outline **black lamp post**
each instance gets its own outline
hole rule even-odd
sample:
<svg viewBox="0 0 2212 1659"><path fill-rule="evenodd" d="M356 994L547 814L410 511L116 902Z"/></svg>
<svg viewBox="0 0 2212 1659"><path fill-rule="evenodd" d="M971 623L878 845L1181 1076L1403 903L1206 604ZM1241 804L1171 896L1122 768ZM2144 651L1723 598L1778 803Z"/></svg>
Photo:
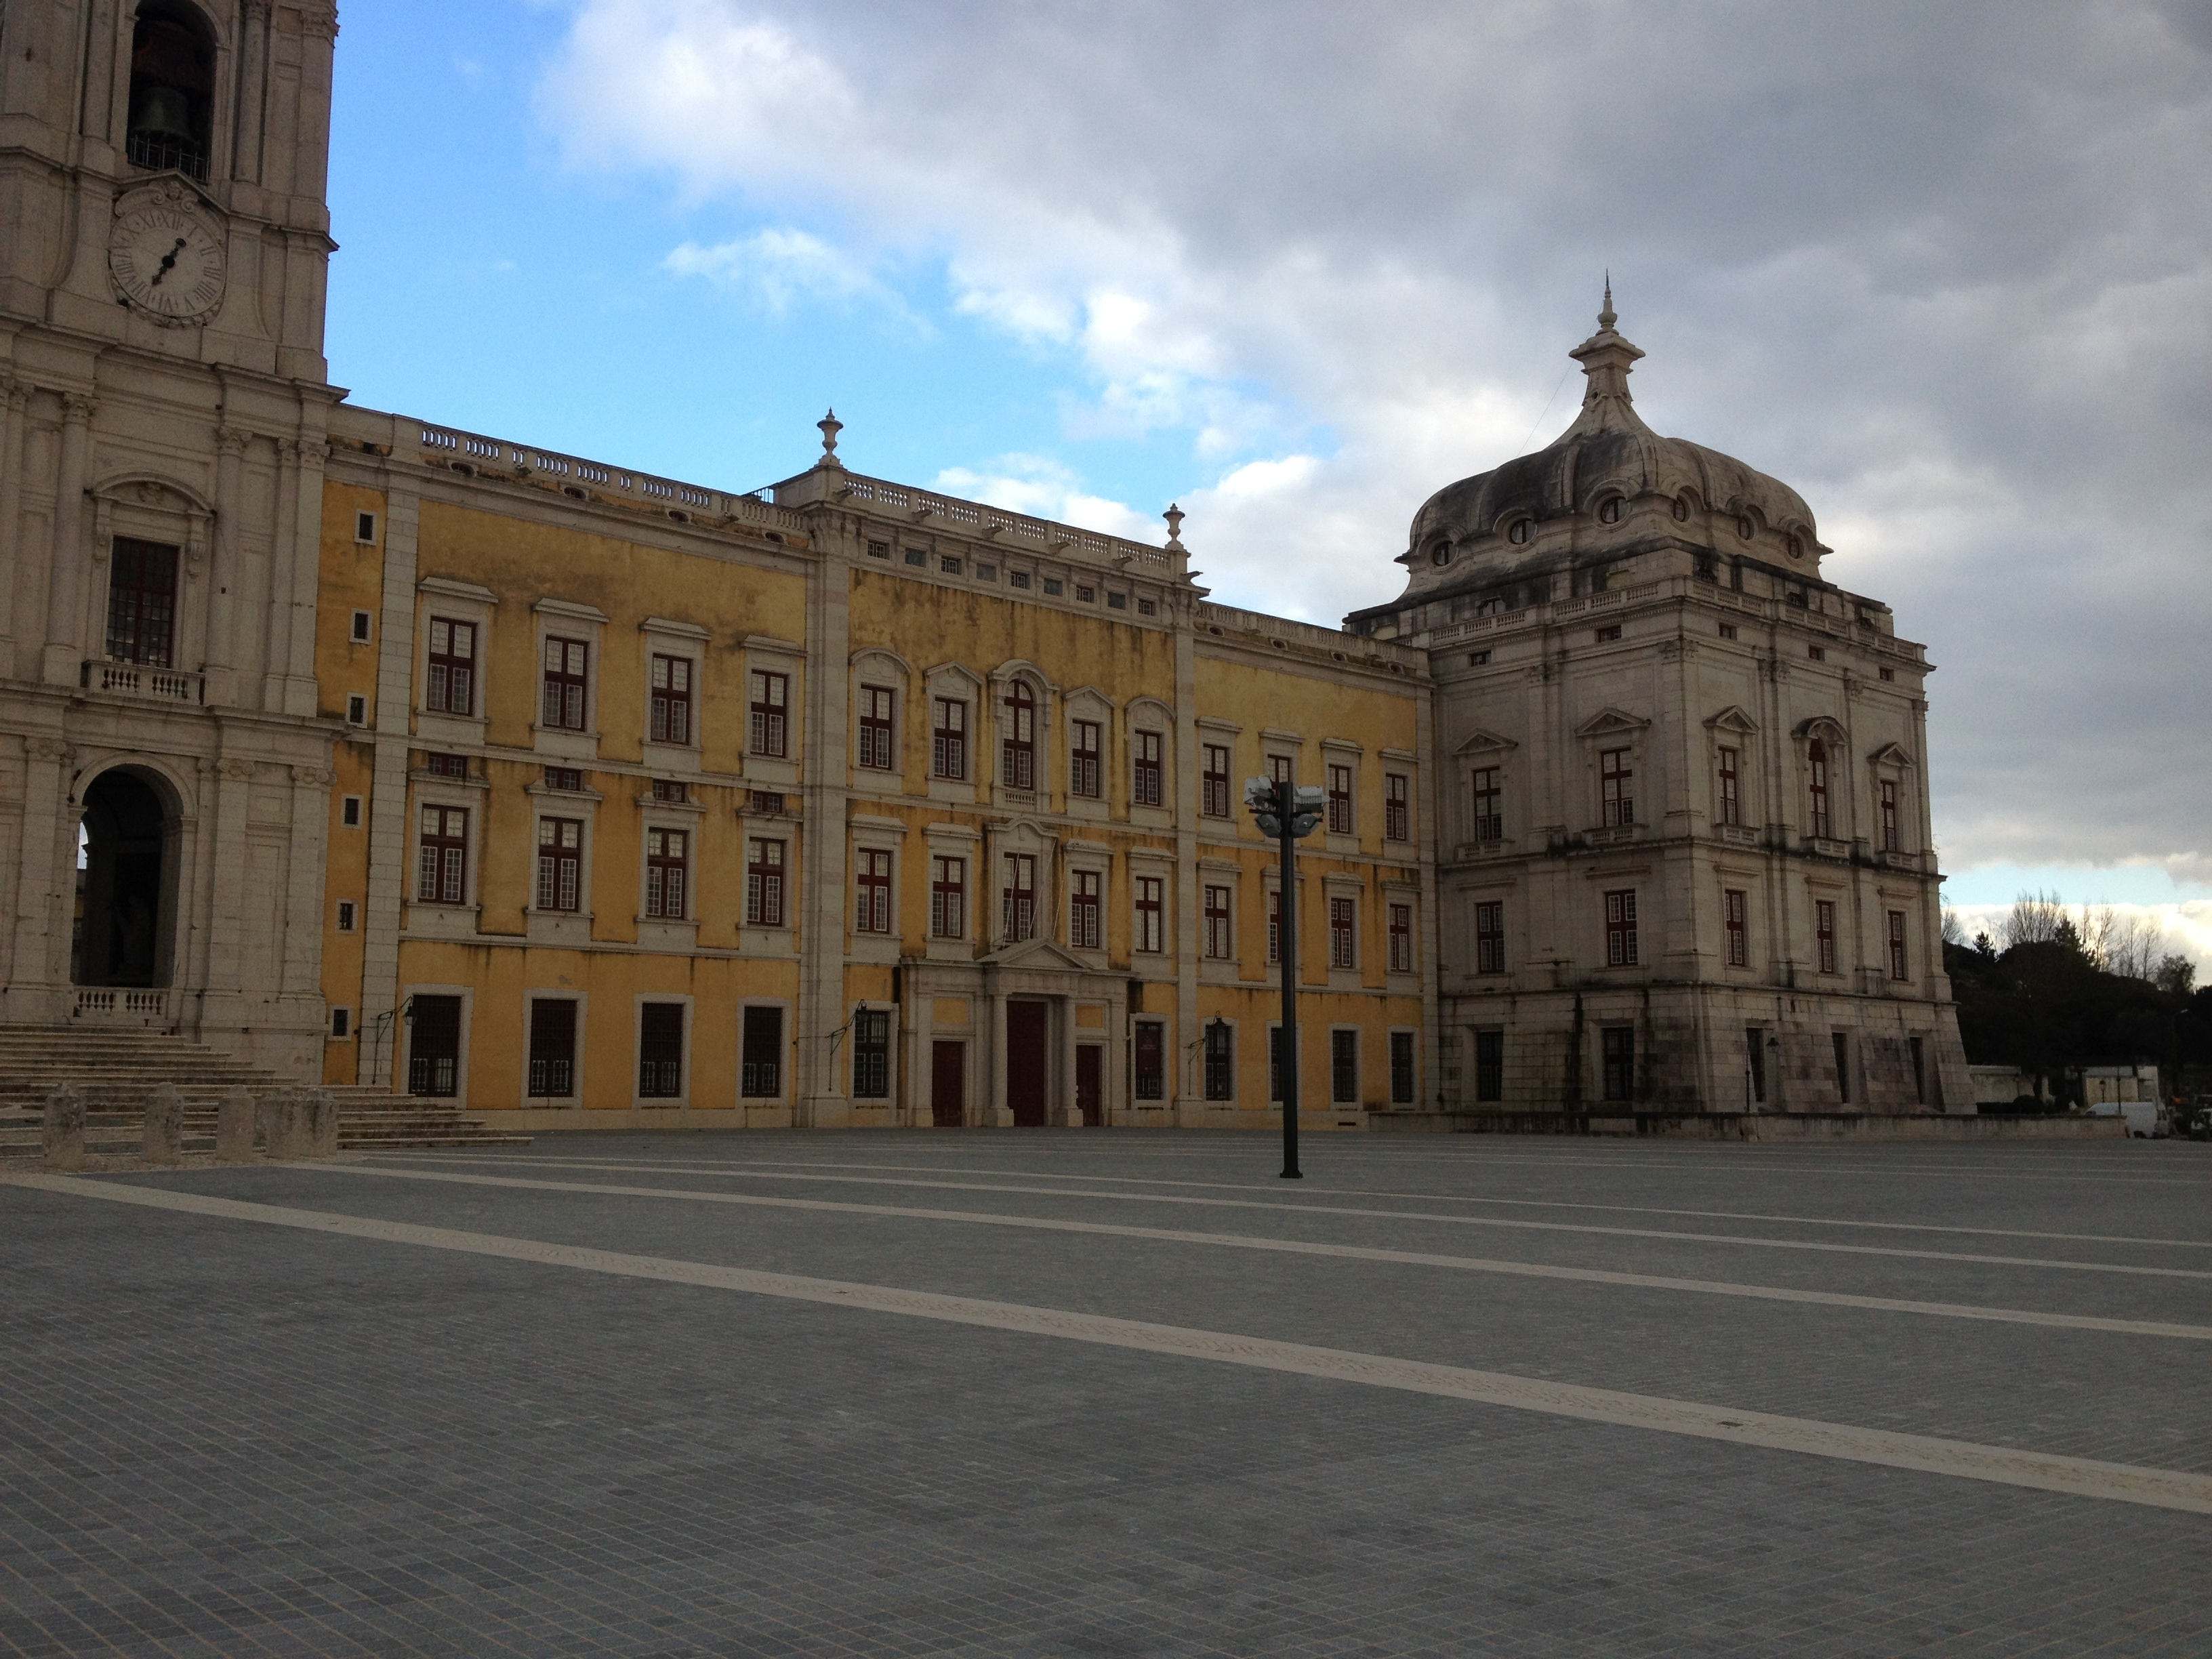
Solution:
<svg viewBox="0 0 2212 1659"><path fill-rule="evenodd" d="M1318 827L1324 805L1324 792L1316 786L1297 787L1286 777L1279 784L1263 776L1249 779L1244 798L1262 833L1276 838L1279 848L1280 880L1278 909L1282 1006L1279 1065L1283 1097L1284 1161L1281 1179L1303 1178L1297 1158L1298 1060L1296 1019L1296 902L1294 843Z"/></svg>

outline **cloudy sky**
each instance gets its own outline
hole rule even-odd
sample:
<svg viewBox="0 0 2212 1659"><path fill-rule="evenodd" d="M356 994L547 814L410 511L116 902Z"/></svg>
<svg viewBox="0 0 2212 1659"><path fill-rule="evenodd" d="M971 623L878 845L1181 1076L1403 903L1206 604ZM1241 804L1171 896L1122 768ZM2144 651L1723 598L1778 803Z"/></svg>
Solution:
<svg viewBox="0 0 2212 1659"><path fill-rule="evenodd" d="M1436 487L1551 440L1578 399L1564 352L1588 334L1607 268L1625 332L1649 352L1633 382L1645 418L1784 477L1812 504L1837 582L1894 604L1901 631L1929 644L1936 827L1954 903L2001 907L2024 887L2146 908L2212 966L2212 4L2095 4L1304 3L785 3L783 0L384 0L344 8L333 165L332 374L362 402L723 487L754 488L808 465L826 404L848 423L840 453L857 469L1157 541L1170 499L1218 598L1323 621L1394 593L1409 516Z"/></svg>

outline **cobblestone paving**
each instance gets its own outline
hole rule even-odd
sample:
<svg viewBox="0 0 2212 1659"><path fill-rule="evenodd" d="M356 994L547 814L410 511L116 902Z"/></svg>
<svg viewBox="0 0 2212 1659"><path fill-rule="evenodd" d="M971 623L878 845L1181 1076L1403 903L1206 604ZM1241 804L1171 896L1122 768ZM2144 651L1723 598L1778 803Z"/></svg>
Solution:
<svg viewBox="0 0 2212 1659"><path fill-rule="evenodd" d="M2212 1653L2212 1518L1176 1358L0 1188L0 1651L38 1655L2176 1654ZM1036 1133L551 1137L519 1155L377 1158L379 1167L663 1188L643 1197L433 1183L322 1169L213 1170L118 1178L179 1192L1116 1316L2164 1468L2212 1469L2212 1343L883 1215L711 1204L672 1194L708 1191L1303 1240L1810 1290L2212 1326L2210 1153L2190 1145L1794 1149L1334 1137L1308 1146L1304 1184L1279 1183L1261 1137ZM1715 1238L1826 1241L1924 1255L1790 1251ZM1958 1261L1967 1255L2160 1268L2159 1275ZM1476 1227L1424 1216L1529 1219L1629 1233ZM1133 1202L1134 1194L1238 1200L1288 1209Z"/></svg>

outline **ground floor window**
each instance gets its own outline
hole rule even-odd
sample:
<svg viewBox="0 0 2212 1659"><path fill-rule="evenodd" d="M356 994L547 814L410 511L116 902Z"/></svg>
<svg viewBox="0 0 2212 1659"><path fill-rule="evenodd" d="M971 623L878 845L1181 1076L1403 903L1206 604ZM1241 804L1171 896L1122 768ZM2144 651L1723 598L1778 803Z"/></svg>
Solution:
<svg viewBox="0 0 2212 1659"><path fill-rule="evenodd" d="M1358 1048L1358 1033L1350 1030L1331 1031L1331 1100L1334 1104L1357 1104L1359 1094L1359 1079Z"/></svg>
<svg viewBox="0 0 2212 1659"><path fill-rule="evenodd" d="M684 1005L679 1003L649 1002L641 1005L639 1034L639 1096L643 1098L679 1098L683 1093L684 1028Z"/></svg>
<svg viewBox="0 0 2212 1659"><path fill-rule="evenodd" d="M531 1005L527 1092L532 1098L566 1098L574 1095L575 1002L569 999L535 999Z"/></svg>
<svg viewBox="0 0 2212 1659"><path fill-rule="evenodd" d="M1134 1024L1134 1095L1139 1100L1159 1100L1165 1097L1164 1062L1165 1047L1164 1024L1158 1021L1140 1020Z"/></svg>
<svg viewBox="0 0 2212 1659"><path fill-rule="evenodd" d="M458 1067L461 1025L461 999L456 995L416 995L409 1000L408 1017L410 1027L409 1094L433 1097L453 1097L458 1094Z"/></svg>
<svg viewBox="0 0 2212 1659"><path fill-rule="evenodd" d="M853 1093L855 1098L884 1098L890 1095L890 1012L863 1009L855 1012L853 1024Z"/></svg>
<svg viewBox="0 0 2212 1659"><path fill-rule="evenodd" d="M781 1063L782 1056L782 1009L771 1006L747 1006L743 1012L742 1024L740 1096L748 1098L775 1098L781 1096Z"/></svg>
<svg viewBox="0 0 2212 1659"><path fill-rule="evenodd" d="M1209 1101L1220 1102L1234 1100L1234 1030L1224 1022L1217 1021L1206 1027L1204 1051L1204 1081L1205 1098Z"/></svg>
<svg viewBox="0 0 2212 1659"><path fill-rule="evenodd" d="M1415 1033L1403 1030L1390 1032L1390 1075L1391 1099L1394 1105L1411 1105L1416 1098Z"/></svg>
<svg viewBox="0 0 2212 1659"><path fill-rule="evenodd" d="M1632 1027L1607 1027L1601 1030L1602 1097L1608 1102L1625 1102L1633 1098L1635 1078L1635 1034Z"/></svg>
<svg viewBox="0 0 2212 1659"><path fill-rule="evenodd" d="M1504 1035L1502 1030L1485 1030L1475 1032L1475 1099L1480 1103L1501 1102L1503 1098Z"/></svg>

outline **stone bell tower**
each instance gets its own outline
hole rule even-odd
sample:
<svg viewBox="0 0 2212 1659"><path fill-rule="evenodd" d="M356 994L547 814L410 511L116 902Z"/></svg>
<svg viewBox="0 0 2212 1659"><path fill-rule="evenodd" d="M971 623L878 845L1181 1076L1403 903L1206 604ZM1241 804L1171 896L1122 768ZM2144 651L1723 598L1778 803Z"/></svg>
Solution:
<svg viewBox="0 0 2212 1659"><path fill-rule="evenodd" d="M181 1031L305 1075L319 1062L319 892L333 728L316 708L314 613L330 388L321 345L330 240L325 195L336 12L327 0L0 0L0 1024L55 1026L122 1024Z"/></svg>

